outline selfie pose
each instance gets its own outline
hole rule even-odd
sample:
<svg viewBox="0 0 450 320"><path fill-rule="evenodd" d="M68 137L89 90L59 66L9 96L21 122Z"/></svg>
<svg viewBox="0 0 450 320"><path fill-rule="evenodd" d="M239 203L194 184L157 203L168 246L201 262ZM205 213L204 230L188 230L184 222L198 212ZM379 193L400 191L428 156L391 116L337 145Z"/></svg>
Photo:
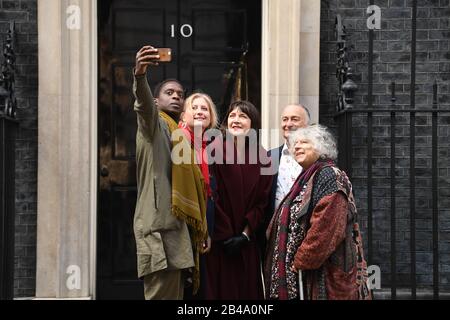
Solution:
<svg viewBox="0 0 450 320"><path fill-rule="evenodd" d="M172 143L171 138L172 132L178 129L178 122L184 106L184 88L177 80L168 79L156 86L153 96L148 84L146 75L148 66L157 64L159 60L158 50L150 46L145 46L137 52L134 73L133 91L135 98L134 109L137 114L138 127L136 141L137 182L138 194L134 220L134 228L137 250L138 276L144 278L145 299L182 299L187 278L191 278L194 294L199 288L199 252L207 239L205 183L201 170L193 161L188 164L174 165L171 158ZM185 139L178 143L186 143Z"/></svg>

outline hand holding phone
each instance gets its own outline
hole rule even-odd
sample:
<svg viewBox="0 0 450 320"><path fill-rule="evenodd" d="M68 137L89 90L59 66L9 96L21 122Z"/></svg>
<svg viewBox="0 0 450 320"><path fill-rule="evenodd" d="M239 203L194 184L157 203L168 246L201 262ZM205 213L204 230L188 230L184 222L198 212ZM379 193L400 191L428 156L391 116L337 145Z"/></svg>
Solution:
<svg viewBox="0 0 450 320"><path fill-rule="evenodd" d="M161 62L170 62L172 58L171 48L155 48L149 45L145 45L137 52L136 56L135 75L141 75L146 73L148 66L157 66Z"/></svg>

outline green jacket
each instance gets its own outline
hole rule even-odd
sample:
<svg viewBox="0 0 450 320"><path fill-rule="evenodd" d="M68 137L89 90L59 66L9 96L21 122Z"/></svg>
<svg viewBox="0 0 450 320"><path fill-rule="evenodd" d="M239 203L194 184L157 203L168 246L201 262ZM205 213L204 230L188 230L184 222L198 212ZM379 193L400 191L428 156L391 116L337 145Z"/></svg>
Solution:
<svg viewBox="0 0 450 320"><path fill-rule="evenodd" d="M189 268L194 266L194 262L190 237L186 223L176 218L171 211L171 170L172 166L170 133L166 122L160 118L149 86L145 75L134 77L133 91L135 98L134 109L137 114L138 127L136 141L137 183L138 191L134 222L134 230L137 248L138 277L142 277L151 273L165 269L172 270Z"/></svg>

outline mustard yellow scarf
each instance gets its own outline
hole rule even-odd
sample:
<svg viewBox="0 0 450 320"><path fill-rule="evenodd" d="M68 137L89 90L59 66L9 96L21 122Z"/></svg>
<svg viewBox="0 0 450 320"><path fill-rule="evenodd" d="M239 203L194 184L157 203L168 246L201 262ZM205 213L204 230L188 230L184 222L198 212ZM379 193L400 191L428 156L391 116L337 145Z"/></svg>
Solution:
<svg viewBox="0 0 450 320"><path fill-rule="evenodd" d="M200 278L199 255L203 244L207 237L206 208L206 188L203 176L199 167L194 161L195 153L183 133L181 140L176 141L172 141L172 148L181 143L185 143L188 145L182 150L191 150L191 159L190 163L172 164L172 213L178 218L186 222L190 229L191 233L195 265L192 277L193 283L193 293L196 294L200 284ZM160 111L159 115L164 119L168 126L171 134L179 127L174 120L164 112Z"/></svg>

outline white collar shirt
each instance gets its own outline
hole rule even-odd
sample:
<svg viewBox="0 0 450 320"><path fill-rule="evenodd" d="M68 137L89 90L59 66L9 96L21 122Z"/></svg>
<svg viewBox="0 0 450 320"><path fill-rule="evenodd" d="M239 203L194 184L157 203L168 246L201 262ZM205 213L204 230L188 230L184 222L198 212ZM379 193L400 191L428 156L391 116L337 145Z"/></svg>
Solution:
<svg viewBox="0 0 450 320"><path fill-rule="evenodd" d="M302 173L302 167L296 162L294 158L290 153L285 142L282 150L278 172L277 185L275 197L275 205L274 209L276 211L281 202L290 190L298 176Z"/></svg>

